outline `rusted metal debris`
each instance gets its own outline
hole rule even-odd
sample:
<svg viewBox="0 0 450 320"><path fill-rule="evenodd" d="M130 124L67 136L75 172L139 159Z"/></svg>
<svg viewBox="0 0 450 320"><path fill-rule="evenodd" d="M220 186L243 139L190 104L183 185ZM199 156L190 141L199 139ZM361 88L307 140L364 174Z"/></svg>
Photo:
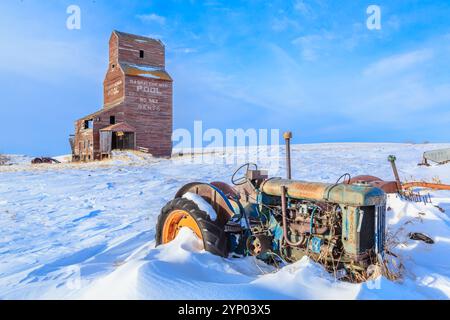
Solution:
<svg viewBox="0 0 450 320"><path fill-rule="evenodd" d="M396 181L398 190L402 191L402 186L398 172L395 161L396 161L396 157L394 155L390 155L388 158L389 163L390 162Z"/></svg>
<svg viewBox="0 0 450 320"><path fill-rule="evenodd" d="M370 185L381 189L386 193L395 193L399 192L399 190L398 185L396 181L385 181L377 177L368 175L362 175L351 178L349 182L351 184L359 182L362 183L366 183L370 184Z"/></svg>
<svg viewBox="0 0 450 320"><path fill-rule="evenodd" d="M406 182L401 182L399 174L397 169L396 162L396 158L393 154L388 157L388 161L390 162L395 179L395 181L385 181L377 177L368 175L363 175L354 177L348 182L351 183L362 182L381 189L387 193L399 193L403 198L407 200L428 203L430 202L428 196L425 196L412 192L411 189L416 188L421 188L437 190L450 190L450 185L440 183L436 182L416 181Z"/></svg>
<svg viewBox="0 0 450 320"><path fill-rule="evenodd" d="M401 199L414 202L422 202L425 204L430 203L428 204L432 204L431 196L429 193L424 195L414 192L410 191L406 190L408 191L403 191L399 193Z"/></svg>
<svg viewBox="0 0 450 320"><path fill-rule="evenodd" d="M443 164L450 163L450 148L446 148L448 149L441 149L424 152L422 162L418 164L421 165L430 166L430 162L436 163L441 165Z"/></svg>
<svg viewBox="0 0 450 320"><path fill-rule="evenodd" d="M422 241L428 244L434 244L434 240L428 236L423 233L415 232L411 232L413 233L409 233L408 235L411 240Z"/></svg>
<svg viewBox="0 0 450 320"><path fill-rule="evenodd" d="M422 182L410 182L402 184L404 190L405 189L409 189L418 187L423 188L438 190L450 190L450 185L436 183Z"/></svg>
<svg viewBox="0 0 450 320"><path fill-rule="evenodd" d="M55 159L47 157L37 157L30 162L33 164L56 164L54 163L58 164L61 163L61 162Z"/></svg>
<svg viewBox="0 0 450 320"><path fill-rule="evenodd" d="M450 190L450 185L448 185L436 182L430 182L420 181L406 182L402 183L396 165L396 158L393 154L387 158L391 165L395 179L395 181L385 181L377 177L368 175L362 175L351 178L348 182L350 184L360 183L365 184L382 189L385 193L392 194L397 193L404 200L416 202L422 202L425 204L432 203L430 194L421 194L412 190L415 188L420 188L438 190Z"/></svg>
<svg viewBox="0 0 450 320"><path fill-rule="evenodd" d="M3 155L0 154L0 165L5 165L9 162L9 158L7 156Z"/></svg>
<svg viewBox="0 0 450 320"><path fill-rule="evenodd" d="M388 156L388 160L391 164L398 188L398 192L403 199L410 201L427 203L431 203L431 197L429 194L425 195L420 194L412 191L413 188L423 188L437 190L450 190L450 185L443 184L434 182L416 181L401 183L397 169L395 161L396 161L396 157L392 155Z"/></svg>

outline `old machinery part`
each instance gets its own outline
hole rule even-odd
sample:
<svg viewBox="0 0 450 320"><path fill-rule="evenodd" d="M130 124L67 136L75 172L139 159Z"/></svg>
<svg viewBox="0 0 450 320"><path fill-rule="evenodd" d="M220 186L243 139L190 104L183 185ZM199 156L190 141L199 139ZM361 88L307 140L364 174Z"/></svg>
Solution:
<svg viewBox="0 0 450 320"><path fill-rule="evenodd" d="M400 191L402 190L402 186L398 172L396 165L396 158L394 155L390 155L388 158L389 163L390 162L395 178L397 185L398 190Z"/></svg>
<svg viewBox="0 0 450 320"><path fill-rule="evenodd" d="M163 207L157 221L156 232L156 245L165 244L175 239L181 228L187 228L194 232L203 243L204 249L214 254L225 257L228 255L228 238L224 230L222 223L223 219L212 220L208 214L200 209L194 201L183 198L175 198Z"/></svg>
<svg viewBox="0 0 450 320"><path fill-rule="evenodd" d="M283 134L283 137L285 141L286 151L286 175L287 179L291 179L292 178L291 163L291 144L290 142L292 138L292 132L288 131Z"/></svg>
<svg viewBox="0 0 450 320"><path fill-rule="evenodd" d="M442 165L448 163L450 163L450 148L446 148L448 149L443 149L435 150L424 152L422 162L418 164L421 165L430 166L429 162L433 162Z"/></svg>
<svg viewBox="0 0 450 320"><path fill-rule="evenodd" d="M266 254L270 252L272 252L273 246L272 241L273 243L273 237L264 234L261 234L257 235L253 235L247 238L247 249L250 255L254 256L258 256Z"/></svg>
<svg viewBox="0 0 450 320"><path fill-rule="evenodd" d="M450 190L450 185L434 183L422 182L408 182L403 184L403 188L406 189L410 189L419 187L422 188L438 190Z"/></svg>
<svg viewBox="0 0 450 320"><path fill-rule="evenodd" d="M280 197L281 195L281 186L285 186L287 189L287 196L291 198L322 201L358 206L367 206L374 205L381 202L384 202L385 194L382 190L371 186L367 184L331 184L316 182L310 182L294 180L278 179L269 179L263 182L260 188L262 192L268 195Z"/></svg>
<svg viewBox="0 0 450 320"><path fill-rule="evenodd" d="M297 241L299 242L294 242L290 241L288 237L287 224L286 216L287 214L287 203L286 194L287 196L286 188L285 186L281 186L281 203L282 209L281 207L282 212L283 226L283 233L285 242L291 246L299 246L303 241L304 240Z"/></svg>
<svg viewBox="0 0 450 320"><path fill-rule="evenodd" d="M390 194L399 192L398 185L396 181L384 181L381 179L377 177L368 175L360 175L358 176L352 177L349 182L349 184L362 183L366 183L374 187L381 189L386 193Z"/></svg>
<svg viewBox="0 0 450 320"><path fill-rule="evenodd" d="M428 203L432 203L430 194L425 195L415 191L412 189L419 188L438 190L450 190L450 185L432 182L416 181L401 183L400 180L395 161L396 161L396 157L392 155L388 156L388 160L391 164L396 181L398 192L401 198L408 201ZM374 181L369 184L381 186L386 192L393 188L388 184L383 184L379 182ZM442 160L446 156L445 150L437 150L435 156Z"/></svg>
<svg viewBox="0 0 450 320"><path fill-rule="evenodd" d="M247 175L250 170L251 166L255 170L259 169L257 165L253 163L246 163L238 168L233 174L231 180L232 184L236 186L245 185L248 181L248 177ZM242 174L243 169L245 169L245 174L238 176L241 172Z"/></svg>
<svg viewBox="0 0 450 320"><path fill-rule="evenodd" d="M180 228L185 227L189 228L202 239L206 250L222 256L229 254L234 257L253 256L266 262L276 265L280 262L295 262L306 256L321 264L338 278L350 281L362 281L369 276L368 268L384 257L386 237L386 193L376 186L384 185L381 179L371 176L362 176L353 178L347 173L343 175L334 183L300 181L291 179L290 142L292 133L286 133L284 137L286 141L286 168L288 179L269 178L267 171L258 169L256 164L248 163L238 168L231 177L234 188L222 182L205 183L195 182L187 184L176 193L175 198L164 207L158 220L157 245L173 240ZM206 201L217 214L215 221L192 200L192 195L185 198L186 193L193 193ZM393 188L398 190L396 181Z"/></svg>
<svg viewBox="0 0 450 320"><path fill-rule="evenodd" d="M39 158L35 158L30 162L33 164L60 164L61 162L55 159L47 157L37 157Z"/></svg>
<svg viewBox="0 0 450 320"><path fill-rule="evenodd" d="M422 241L428 244L434 244L434 240L428 236L423 233L415 232L411 233L408 234L408 235L411 240Z"/></svg>

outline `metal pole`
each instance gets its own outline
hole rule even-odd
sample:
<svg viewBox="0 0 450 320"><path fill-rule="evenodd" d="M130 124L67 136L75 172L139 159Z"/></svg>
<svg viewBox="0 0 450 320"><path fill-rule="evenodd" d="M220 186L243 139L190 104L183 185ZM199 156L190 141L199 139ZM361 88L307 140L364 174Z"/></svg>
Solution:
<svg viewBox="0 0 450 320"><path fill-rule="evenodd" d="M284 140L285 138L286 150L286 163L287 179L291 179L292 178L291 169L291 158L290 141L292 138L292 132L288 131L283 134Z"/></svg>
<svg viewBox="0 0 450 320"><path fill-rule="evenodd" d="M396 157L394 155L390 155L388 158L388 160L391 164L394 175L396 180L397 186L399 191L402 191L402 184L401 184L398 172L395 161L396 161Z"/></svg>

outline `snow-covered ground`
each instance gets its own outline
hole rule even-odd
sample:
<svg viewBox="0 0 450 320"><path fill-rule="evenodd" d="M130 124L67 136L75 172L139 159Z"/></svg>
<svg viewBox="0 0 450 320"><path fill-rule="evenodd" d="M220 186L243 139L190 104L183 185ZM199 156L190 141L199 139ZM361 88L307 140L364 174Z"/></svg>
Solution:
<svg viewBox="0 0 450 320"><path fill-rule="evenodd" d="M198 160L200 155L175 157L170 160L151 158L130 153L116 156L113 160L100 163L44 165L29 165L27 157L20 157L14 165L0 167L0 299L94 298L161 299L425 299L448 299L450 295L450 192L431 192L433 205L405 202L392 195L388 200L388 215L389 231L396 234L404 244L395 250L405 267L403 278L396 282L381 278L374 282L353 284L337 281L316 264L305 258L278 271L250 257L243 259L224 259L202 251L197 239L187 229L173 243L155 248L155 223L161 207L173 197L178 188L191 181L228 181L234 170L243 159L244 150L239 150L237 160L234 154L207 154L203 162ZM450 165L423 167L417 166L424 151L450 145L374 144L315 144L293 146L293 177L299 179L317 181L335 182L343 173L375 175L385 179L393 179L390 166L386 159L389 154L395 154L401 177L406 180L439 178L443 183L450 183ZM271 174L283 175L284 162L282 154L265 156L258 161L262 167L271 167ZM431 245L406 239L410 231L424 232L436 241Z"/></svg>

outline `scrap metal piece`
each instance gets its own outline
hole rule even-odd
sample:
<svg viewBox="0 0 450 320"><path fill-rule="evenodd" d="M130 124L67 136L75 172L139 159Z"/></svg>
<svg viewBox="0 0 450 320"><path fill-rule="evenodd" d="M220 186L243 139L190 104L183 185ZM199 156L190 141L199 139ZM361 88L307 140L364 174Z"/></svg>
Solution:
<svg viewBox="0 0 450 320"><path fill-rule="evenodd" d="M422 202L426 203L432 201L426 197L419 194L414 193L408 190L418 187L421 188L425 188L437 190L450 190L450 185L435 183L419 181L408 182L406 183L401 183L395 161L396 161L396 157L393 155L388 156L388 160L391 164L393 172L395 177L398 190L397 192L406 199L418 202ZM437 152L441 152L446 149L441 150L437 150ZM449 155L449 162L450 160L450 153ZM445 159L441 157L440 160ZM373 185L373 182L370 183Z"/></svg>
<svg viewBox="0 0 450 320"><path fill-rule="evenodd" d="M271 236L260 234L262 235L256 235L250 236L247 240L247 248L249 251L251 255L256 256L267 253L272 251L272 245L273 239Z"/></svg>
<svg viewBox="0 0 450 320"><path fill-rule="evenodd" d="M439 190L450 190L450 185L434 183L422 182L407 182L409 183L405 183L402 185L404 189L411 189L417 187L430 189Z"/></svg>
<svg viewBox="0 0 450 320"><path fill-rule="evenodd" d="M400 181L400 179L396 165L395 160L396 162L396 158L394 155L390 155L388 158L388 160L391 164L392 168L394 174L398 189L400 192L402 189L402 185Z"/></svg>
<svg viewBox="0 0 450 320"><path fill-rule="evenodd" d="M408 237L412 240L422 241L428 244L434 244L434 240L432 239L428 236L422 233L417 232L413 232L408 234Z"/></svg>
<svg viewBox="0 0 450 320"><path fill-rule="evenodd" d="M432 204L432 202L430 194L422 195L419 193L413 192L409 190L406 190L406 191L399 193L400 198L403 200L415 202L422 202L426 205L428 203Z"/></svg>
<svg viewBox="0 0 450 320"><path fill-rule="evenodd" d="M30 162L33 164L44 164L42 163L51 164L57 164L61 163L61 162L55 159L47 157L37 157L39 158L35 158Z"/></svg>
<svg viewBox="0 0 450 320"><path fill-rule="evenodd" d="M446 148L448 149L441 149L424 152L423 157L423 162L418 165L425 165L429 166L430 165L428 161L430 161L438 164L442 164L449 163L450 161L450 148Z"/></svg>

